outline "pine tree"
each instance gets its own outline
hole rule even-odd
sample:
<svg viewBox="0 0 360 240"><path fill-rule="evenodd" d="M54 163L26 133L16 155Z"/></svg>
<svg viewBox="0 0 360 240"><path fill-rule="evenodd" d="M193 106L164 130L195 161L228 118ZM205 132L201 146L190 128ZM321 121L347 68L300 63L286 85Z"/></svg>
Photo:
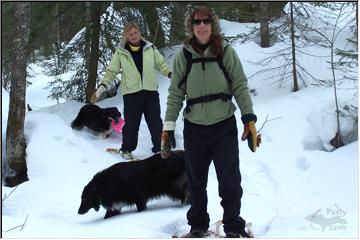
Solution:
<svg viewBox="0 0 360 240"><path fill-rule="evenodd" d="M301 63L297 57L298 54L307 54L302 50L314 43L309 41L306 31L302 28L302 24L308 16L303 15L305 11L301 11L304 7L304 3L297 3L289 2L284 9L284 15L276 23L273 18L270 22L270 35L272 39L270 42L281 42L286 46L269 54L269 56L255 63L263 68L248 78L251 78L257 76L264 76L268 82L269 81L279 84L279 88L290 83L292 91L297 91L304 87L306 87L309 81L312 80L317 82L321 81L308 71L306 69ZM240 36L245 40L254 39L254 33L256 30L255 28L249 35Z"/></svg>

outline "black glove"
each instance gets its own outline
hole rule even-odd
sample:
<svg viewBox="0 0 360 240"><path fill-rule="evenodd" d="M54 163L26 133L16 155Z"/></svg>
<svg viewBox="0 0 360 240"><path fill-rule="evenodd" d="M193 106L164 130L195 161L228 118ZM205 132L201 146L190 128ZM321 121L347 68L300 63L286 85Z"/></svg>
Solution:
<svg viewBox="0 0 360 240"><path fill-rule="evenodd" d="M172 72L169 72L168 74L168 78L170 78L171 80Z"/></svg>

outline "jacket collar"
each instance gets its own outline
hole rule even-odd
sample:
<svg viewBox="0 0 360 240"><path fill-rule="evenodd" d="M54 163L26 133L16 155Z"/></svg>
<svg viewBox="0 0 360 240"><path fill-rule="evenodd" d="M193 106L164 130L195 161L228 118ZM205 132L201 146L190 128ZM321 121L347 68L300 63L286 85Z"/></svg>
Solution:
<svg viewBox="0 0 360 240"><path fill-rule="evenodd" d="M152 47L153 44L145 39L143 38L141 38L141 42L142 40L145 44L143 48L144 49L151 47ZM119 48L124 51L128 51L129 50L125 49L126 41L125 42L123 38L120 42Z"/></svg>
<svg viewBox="0 0 360 240"><path fill-rule="evenodd" d="M205 49L204 53L203 51L203 56L202 56L194 49L192 45L188 43L188 44L183 45L185 48L196 56L199 57L215 57L214 54L212 54L209 47ZM224 49L226 45L227 45L229 44L224 41L223 43L223 47Z"/></svg>

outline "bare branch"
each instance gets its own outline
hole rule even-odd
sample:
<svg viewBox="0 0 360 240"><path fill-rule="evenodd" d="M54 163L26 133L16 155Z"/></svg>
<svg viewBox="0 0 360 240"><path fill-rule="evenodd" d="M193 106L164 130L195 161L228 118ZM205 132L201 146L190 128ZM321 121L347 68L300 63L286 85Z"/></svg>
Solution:
<svg viewBox="0 0 360 240"><path fill-rule="evenodd" d="M283 117L279 117L271 119L268 120L269 114L266 116L266 118L264 122L260 128L257 132L258 133L262 130L266 123L268 122L282 118Z"/></svg>
<svg viewBox="0 0 360 240"><path fill-rule="evenodd" d="M27 214L23 224L16 226L5 231L6 232L8 232L18 228L21 227L19 231L23 231L22 230L25 226L26 222L28 218L28 214Z"/></svg>
<svg viewBox="0 0 360 240"><path fill-rule="evenodd" d="M18 186L17 186L7 195L5 194L3 199L2 200L2 207L3 205L5 200L10 197L12 193L16 190Z"/></svg>

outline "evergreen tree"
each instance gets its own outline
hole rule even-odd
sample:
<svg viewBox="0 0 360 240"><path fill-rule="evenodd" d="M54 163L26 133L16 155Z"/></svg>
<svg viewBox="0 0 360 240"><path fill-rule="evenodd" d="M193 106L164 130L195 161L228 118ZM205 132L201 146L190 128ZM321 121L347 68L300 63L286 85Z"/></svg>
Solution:
<svg viewBox="0 0 360 240"><path fill-rule="evenodd" d="M290 2L285 6L284 11L285 15L275 22L273 18L270 22L270 35L273 39L269 42L282 42L285 46L284 48L278 49L268 55L269 56L255 63L263 67L263 68L248 78L251 78L257 76L263 76L269 81L279 84L280 87L290 84L292 91L297 91L306 86L311 79L317 82L322 81L306 70L297 57L298 53L307 54L303 49L314 44L309 39L307 32L301 27L306 18L310 17L303 14L307 11L300 11L306 6L302 3L296 3ZM245 40L254 39L253 33L254 35L255 29L249 34L241 37Z"/></svg>

